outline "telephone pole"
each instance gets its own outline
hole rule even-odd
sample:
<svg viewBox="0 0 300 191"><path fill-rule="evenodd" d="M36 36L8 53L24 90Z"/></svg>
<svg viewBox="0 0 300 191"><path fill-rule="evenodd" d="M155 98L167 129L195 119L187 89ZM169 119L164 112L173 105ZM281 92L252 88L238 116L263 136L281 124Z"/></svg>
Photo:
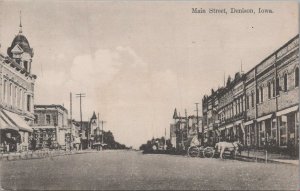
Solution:
<svg viewBox="0 0 300 191"><path fill-rule="evenodd" d="M82 137L82 98L86 97L85 93L80 93L75 95L77 96L75 97L79 98L80 102L80 130L81 132L80 137ZM81 151L82 149L82 142L81 144Z"/></svg>
<svg viewBox="0 0 300 191"><path fill-rule="evenodd" d="M197 113L197 117L196 115L197 119L197 135L199 139L199 117L198 113L199 111L198 107L199 103L195 103L196 105L196 110L195 110ZM201 140L202 140L202 139L201 138Z"/></svg>
<svg viewBox="0 0 300 191"><path fill-rule="evenodd" d="M70 92L70 151L72 147L73 137L73 130L72 115L72 92Z"/></svg>
<svg viewBox="0 0 300 191"><path fill-rule="evenodd" d="M104 120L100 121L102 125L102 134L101 143L102 147L101 145L101 151L103 149L104 139L104 129L103 131L104 127L104 123L106 123L106 121L102 121Z"/></svg>

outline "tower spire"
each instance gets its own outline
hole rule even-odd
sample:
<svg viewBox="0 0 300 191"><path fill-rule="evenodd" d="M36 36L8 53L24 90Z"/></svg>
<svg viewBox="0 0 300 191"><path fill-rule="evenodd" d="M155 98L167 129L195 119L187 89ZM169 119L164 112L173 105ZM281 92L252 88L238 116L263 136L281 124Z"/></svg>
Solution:
<svg viewBox="0 0 300 191"><path fill-rule="evenodd" d="M22 33L22 19L21 21L22 17L21 19L22 14L21 16L21 9L20 12L20 23L19 28L20 26L19 33Z"/></svg>

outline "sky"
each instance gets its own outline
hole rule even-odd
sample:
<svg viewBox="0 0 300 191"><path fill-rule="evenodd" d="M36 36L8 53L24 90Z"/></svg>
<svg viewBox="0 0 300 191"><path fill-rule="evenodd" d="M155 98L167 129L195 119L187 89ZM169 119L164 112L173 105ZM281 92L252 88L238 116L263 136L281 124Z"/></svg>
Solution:
<svg viewBox="0 0 300 191"><path fill-rule="evenodd" d="M137 148L151 138L164 136L166 130L168 139L169 135L169 129L175 107L183 115L186 108L188 115L195 115L195 102L201 103L202 98L205 94L209 94L211 90L222 86L224 82L224 74L233 76L242 69L245 73L252 68L298 33L298 2L265 2L261 1L253 2L233 2L160 1L84 1L0 1L0 51L4 54L19 30L19 11L22 11L23 33L27 38L34 51L32 66L33 73L37 75L34 99L35 104L63 104L69 111L70 105L70 92L73 92L73 118L79 120L79 99L74 96L78 93L85 93L86 97L82 99L83 115L83 120L89 120L94 111L100 115L100 119L106 121L103 129L112 131L116 140L127 145ZM223 9L238 8L252 8L257 12L257 8L272 9L273 14L196 14L191 12L194 7L206 9L213 8Z"/></svg>

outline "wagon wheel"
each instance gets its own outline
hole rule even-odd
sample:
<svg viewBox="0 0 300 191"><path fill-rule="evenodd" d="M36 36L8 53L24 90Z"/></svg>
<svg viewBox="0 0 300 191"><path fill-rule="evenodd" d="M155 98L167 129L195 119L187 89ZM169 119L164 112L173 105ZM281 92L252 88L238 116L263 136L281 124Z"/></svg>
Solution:
<svg viewBox="0 0 300 191"><path fill-rule="evenodd" d="M215 152L214 148L210 147L208 147L204 149L203 154L206 158L212 158L213 157Z"/></svg>
<svg viewBox="0 0 300 191"><path fill-rule="evenodd" d="M204 158L205 156L204 155L204 151L205 149L202 145L199 149L199 157Z"/></svg>
<svg viewBox="0 0 300 191"><path fill-rule="evenodd" d="M189 146L188 152L188 156L191 157L198 157L199 155L199 150L197 146L191 146L190 148Z"/></svg>

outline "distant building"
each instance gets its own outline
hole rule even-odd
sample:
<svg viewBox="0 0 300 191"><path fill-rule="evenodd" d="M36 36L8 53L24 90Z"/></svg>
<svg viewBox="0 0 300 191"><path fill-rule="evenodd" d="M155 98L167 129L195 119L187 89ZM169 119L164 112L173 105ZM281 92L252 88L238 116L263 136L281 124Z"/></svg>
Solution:
<svg viewBox="0 0 300 191"><path fill-rule="evenodd" d="M18 34L16 35L7 51L8 57L0 52L0 132L1 136L0 141L1 141L0 146L1 150L7 150L11 151L22 150L27 150L29 146L29 138L32 132L32 128L29 126L34 120L33 110L34 96L34 88L36 77L37 76L31 73L32 66L33 50L30 46L27 38L23 35L21 22L20 25L20 29Z"/></svg>
<svg viewBox="0 0 300 191"><path fill-rule="evenodd" d="M33 124L32 127L34 130L34 135L37 141L37 148L46 147L55 147L56 144L58 144L57 146L64 148L69 145L66 145L66 132L67 134L69 128L68 123L68 113L67 109L60 105L35 105L34 108L34 113L35 119Z"/></svg>
<svg viewBox="0 0 300 191"><path fill-rule="evenodd" d="M174 112L173 117L174 122L170 124L170 140L173 147L179 150L183 150L188 148L190 143L190 142L194 136L197 136L198 133L200 134L201 134L202 126L202 117L198 116L198 121L197 120L197 116L192 115L188 116L182 117L177 113L177 109L175 108ZM197 133L197 129L199 132ZM197 123L197 121L198 122L198 126Z"/></svg>

